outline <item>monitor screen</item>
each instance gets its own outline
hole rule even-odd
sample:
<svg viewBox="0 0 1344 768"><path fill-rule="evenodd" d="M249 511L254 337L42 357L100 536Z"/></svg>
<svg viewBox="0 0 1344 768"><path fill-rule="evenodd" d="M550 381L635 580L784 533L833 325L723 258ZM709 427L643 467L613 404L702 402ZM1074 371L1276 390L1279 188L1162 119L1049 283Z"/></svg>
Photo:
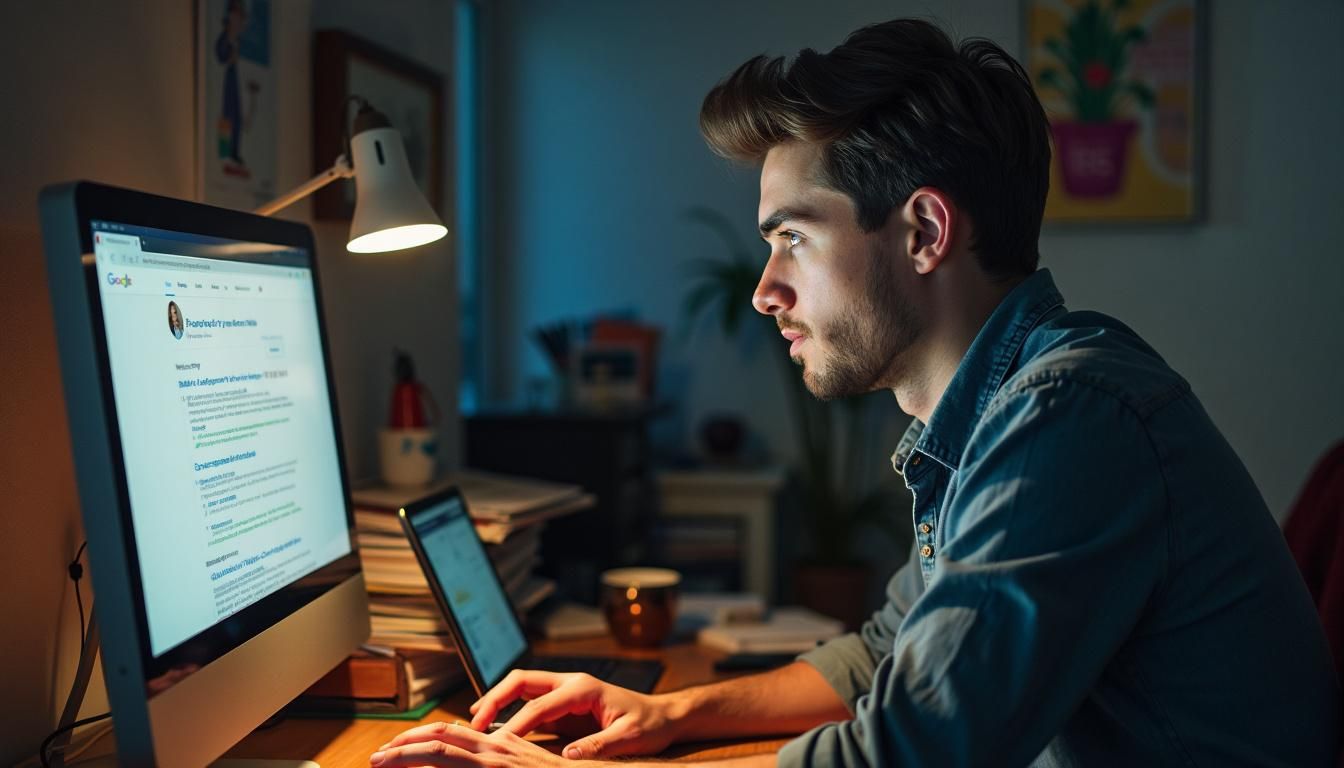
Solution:
<svg viewBox="0 0 1344 768"><path fill-rule="evenodd" d="M448 604L462 637L487 687L494 686L507 672L510 666L526 649L527 643L509 600L494 571L460 495L454 494L438 506L415 515L412 522L441 594Z"/></svg>
<svg viewBox="0 0 1344 768"><path fill-rule="evenodd" d="M352 550L309 254L298 248L95 220L91 230L104 336L151 655L157 657Z"/></svg>
<svg viewBox="0 0 1344 768"><path fill-rule="evenodd" d="M39 199L47 274L90 569L97 600L95 618L108 697L116 723L119 765L207 765L331 669L369 637L367 596L358 557L312 231L302 224L84 181L45 187Z"/></svg>

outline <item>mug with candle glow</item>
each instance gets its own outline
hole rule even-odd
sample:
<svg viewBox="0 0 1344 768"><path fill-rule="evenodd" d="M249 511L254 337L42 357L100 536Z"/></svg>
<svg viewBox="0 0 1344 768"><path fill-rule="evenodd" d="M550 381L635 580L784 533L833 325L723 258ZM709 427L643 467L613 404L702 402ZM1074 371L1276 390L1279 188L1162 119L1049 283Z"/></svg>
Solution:
<svg viewBox="0 0 1344 768"><path fill-rule="evenodd" d="M605 571L601 577L602 606L611 632L619 643L626 646L645 647L657 646L670 635L675 621L678 592L681 576L677 571L659 568L631 567Z"/></svg>

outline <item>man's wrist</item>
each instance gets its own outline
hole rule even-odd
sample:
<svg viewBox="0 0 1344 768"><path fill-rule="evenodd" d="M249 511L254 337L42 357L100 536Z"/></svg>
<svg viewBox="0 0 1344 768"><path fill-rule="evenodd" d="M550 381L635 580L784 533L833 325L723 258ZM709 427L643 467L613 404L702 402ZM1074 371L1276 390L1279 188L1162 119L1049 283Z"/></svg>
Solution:
<svg viewBox="0 0 1344 768"><path fill-rule="evenodd" d="M689 732L693 730L694 713L697 707L697 688L690 688L679 691L653 696L654 702L661 712L673 742L683 741Z"/></svg>

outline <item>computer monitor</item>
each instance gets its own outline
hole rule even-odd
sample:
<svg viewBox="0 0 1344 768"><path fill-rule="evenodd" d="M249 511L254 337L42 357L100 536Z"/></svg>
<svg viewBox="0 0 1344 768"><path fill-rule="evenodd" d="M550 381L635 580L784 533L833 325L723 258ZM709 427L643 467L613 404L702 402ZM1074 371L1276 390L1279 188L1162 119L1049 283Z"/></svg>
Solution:
<svg viewBox="0 0 1344 768"><path fill-rule="evenodd" d="M84 182L44 189L40 209L66 405L101 634L104 673L113 713L119 762L126 765L203 765L217 757L335 665L369 636L367 599L357 551L311 232L305 225Z"/></svg>

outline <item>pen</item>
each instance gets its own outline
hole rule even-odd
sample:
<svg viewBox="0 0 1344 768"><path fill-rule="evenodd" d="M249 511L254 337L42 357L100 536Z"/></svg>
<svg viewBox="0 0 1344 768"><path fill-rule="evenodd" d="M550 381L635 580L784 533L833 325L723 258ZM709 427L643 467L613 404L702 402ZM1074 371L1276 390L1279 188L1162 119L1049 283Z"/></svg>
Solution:
<svg viewBox="0 0 1344 768"><path fill-rule="evenodd" d="M502 722L491 722L484 731L487 733L491 733L503 727L506 724ZM467 722L459 719L455 721L455 725L464 726L470 726Z"/></svg>

